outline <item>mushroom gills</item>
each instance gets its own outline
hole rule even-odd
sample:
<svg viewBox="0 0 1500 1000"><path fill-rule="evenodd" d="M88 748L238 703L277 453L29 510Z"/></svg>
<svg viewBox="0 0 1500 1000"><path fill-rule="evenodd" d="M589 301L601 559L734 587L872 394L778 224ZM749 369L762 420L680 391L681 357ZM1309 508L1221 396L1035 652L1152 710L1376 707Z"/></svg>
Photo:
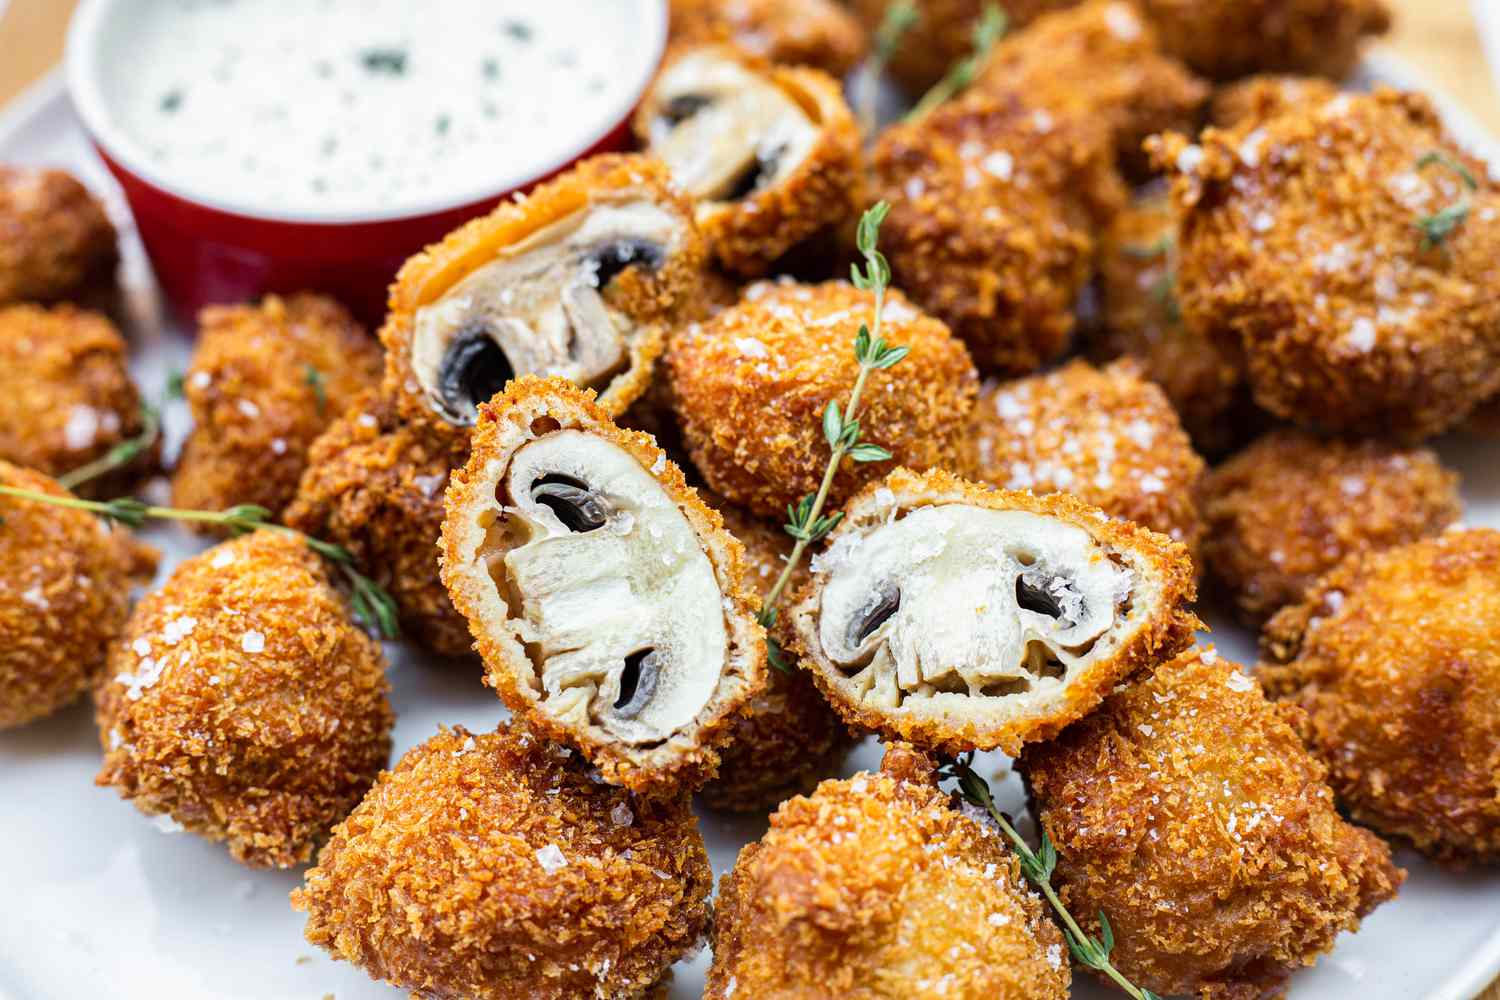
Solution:
<svg viewBox="0 0 1500 1000"><path fill-rule="evenodd" d="M627 200L600 200L499 251L495 259L469 273L437 300L419 308L413 318L412 365L418 383L433 410L453 425L469 427L475 420L478 406L492 397L512 377L523 374L563 377L579 385L601 389L630 365L630 347L640 331L634 319L610 307L603 294L613 280L629 269L659 270L680 243L690 222L663 206L634 193Z"/></svg>
<svg viewBox="0 0 1500 1000"><path fill-rule="evenodd" d="M601 729L611 738L637 745L658 744L691 723L715 695L728 659L729 643L721 589L692 526L656 478L633 456L613 443L583 431L565 429L543 434L516 450L502 480L500 503L516 529L493 537L509 550L479 553L504 577L500 592L511 596L509 623L528 651L543 709L551 705L569 725Z"/></svg>

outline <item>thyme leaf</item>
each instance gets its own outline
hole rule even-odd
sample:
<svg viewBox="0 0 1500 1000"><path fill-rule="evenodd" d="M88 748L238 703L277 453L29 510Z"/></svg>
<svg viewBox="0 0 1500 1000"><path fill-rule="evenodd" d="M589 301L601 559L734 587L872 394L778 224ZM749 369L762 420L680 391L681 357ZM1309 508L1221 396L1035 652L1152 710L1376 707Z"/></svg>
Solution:
<svg viewBox="0 0 1500 1000"><path fill-rule="evenodd" d="M999 4L989 3L985 8L973 31L973 46L970 54L952 65L946 75L926 93L909 112L905 120L909 122L919 121L934 109L957 95L969 86L983 67L994 47L1009 29L1009 18Z"/></svg>

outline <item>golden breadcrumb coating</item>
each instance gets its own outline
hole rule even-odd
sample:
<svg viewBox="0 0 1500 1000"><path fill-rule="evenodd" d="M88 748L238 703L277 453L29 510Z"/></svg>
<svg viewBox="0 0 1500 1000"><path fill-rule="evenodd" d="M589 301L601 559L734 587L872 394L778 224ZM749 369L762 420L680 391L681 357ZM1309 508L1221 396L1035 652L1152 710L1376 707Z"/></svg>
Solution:
<svg viewBox="0 0 1500 1000"><path fill-rule="evenodd" d="M1500 301L1488 292L1500 281L1500 195L1479 161L1467 156L1445 136L1435 111L1424 97L1381 89L1370 95L1344 95L1314 107L1299 106L1261 122L1251 119L1228 131L1207 129L1199 147L1171 135L1155 146L1159 162L1175 173L1174 196L1182 220L1176 288L1184 317L1197 329L1224 337L1242 350L1256 402L1276 415L1321 430L1421 438L1453 426L1500 385ZM1438 246L1430 243L1419 223L1465 200L1470 209ZM1479 188L1470 192L1463 174L1472 175Z"/></svg>
<svg viewBox="0 0 1500 1000"><path fill-rule="evenodd" d="M1024 30L1006 36L997 45L973 84L976 89L1020 98L1059 117L1104 130L1119 159L1138 174L1147 172L1143 140L1162 131L1196 132L1198 110L1210 94L1207 86L1173 58L1162 53L1156 30L1128 0L1091 0L1077 7L1043 15Z"/></svg>
<svg viewBox="0 0 1500 1000"><path fill-rule="evenodd" d="M1230 128L1250 119L1262 120L1291 109L1316 106L1337 96L1341 92L1337 84L1325 78L1285 74L1262 74L1222 86L1216 90L1210 104L1210 123L1221 128Z"/></svg>
<svg viewBox="0 0 1500 1000"><path fill-rule="evenodd" d="M249 502L266 508L278 516L295 495L311 445L360 393L378 386L383 362L379 346L339 303L319 295L301 294L285 299L271 295L258 305L213 306L200 313L198 340L182 386L195 421L172 478L173 503L182 508L214 510Z"/></svg>
<svg viewBox="0 0 1500 1000"><path fill-rule="evenodd" d="M1127 979L1162 996L1195 994L1204 1000L1250 1000L1283 995L1289 975L1331 949L1339 932L1356 930L1362 917L1395 895L1405 873L1393 866L1389 848L1379 838L1340 819L1322 767L1300 744L1296 731L1302 712L1268 703L1252 679L1208 648L1183 652L1150 675L1112 694L1100 709L1049 743L1029 746L1019 763L1041 825L1057 849L1056 883L1069 910L1091 935L1101 931L1095 914L1106 912L1115 941L1111 962Z"/></svg>
<svg viewBox="0 0 1500 1000"><path fill-rule="evenodd" d="M421 308L435 303L464 278L501 257L508 250L548 236L549 228L600 204L627 204L634 200L649 202L684 223L678 244L663 251L655 267L624 267L601 292L608 308L619 311L642 327L629 343L625 369L613 375L602 389L602 403L611 414L621 412L645 391L663 346L663 325L669 325L697 284L706 251L692 223L693 205L672 183L669 171L662 163L645 156L608 154L590 157L523 196L507 200L483 217L474 219L406 261L391 286L387 317L379 336L387 354L383 393L396 401L401 418L414 423L448 424L423 393L413 362L416 315Z"/></svg>
<svg viewBox="0 0 1500 1000"><path fill-rule="evenodd" d="M1391 15L1384 0L1136 0L1161 33L1163 48L1206 77L1218 80L1230 80L1254 73L1295 73L1324 76L1341 81L1356 67L1364 40L1389 31Z"/></svg>
<svg viewBox="0 0 1500 1000"><path fill-rule="evenodd" d="M0 651L0 731L48 716L88 690L105 662L108 645L125 628L131 585L145 582L155 570L156 553L122 529L113 529L92 513L0 495ZM63 497L70 494L48 476L0 460L0 485Z"/></svg>
<svg viewBox="0 0 1500 1000"><path fill-rule="evenodd" d="M1126 356L1139 364L1143 376L1161 387L1196 446L1207 454L1225 452L1257 418L1236 359L1216 341L1183 322L1175 297L1173 266L1176 233L1170 202L1165 196L1147 194L1118 215L1102 237L1098 263L1101 321L1087 330L1089 355L1099 363Z"/></svg>
<svg viewBox="0 0 1500 1000"><path fill-rule="evenodd" d="M234 859L256 867L288 867L310 861L314 847L359 801L389 759L393 718L381 646L354 625L344 598L331 586L325 564L299 537L259 530L179 563L167 582L140 602L122 636L111 646L108 666L94 693L104 761L95 783L112 787L167 829L182 829L225 843Z"/></svg>
<svg viewBox="0 0 1500 1000"><path fill-rule="evenodd" d="M714 931L714 957L704 1000L939 1000L1062 1000L1068 996L1071 974L1064 941L993 826L961 814L938 789L933 759L899 742L888 747L880 772L821 784L813 796L792 798L773 814L767 835L742 850L734 867L721 881Z"/></svg>
<svg viewBox="0 0 1500 1000"><path fill-rule="evenodd" d="M672 54L633 119L636 134L648 153L663 152L657 147L680 121L674 103L683 99L702 99L702 95L681 92L689 83L675 78L674 70L693 63L716 68L736 66L784 94L818 132L793 171L768 182L757 180L746 194L731 193L728 198L702 197L696 205L695 218L715 262L727 272L745 277L760 277L797 246L845 223L862 209L861 133L837 79L815 68L773 65L729 45L693 45ZM773 149L778 137L773 134L762 137L762 149L773 150L768 157L758 157L753 171L770 170L780 154ZM752 130L762 123L748 113L744 128ZM716 73L704 72L704 85L717 84ZM693 150L695 165L701 165L702 151Z"/></svg>
<svg viewBox="0 0 1500 1000"><path fill-rule="evenodd" d="M757 595L746 590L745 551L648 434L619 429L596 402L594 393L560 380L523 376L480 410L468 463L453 473L442 528L442 580L472 633L491 684L512 711L548 738L577 747L608 782L653 795L700 787L717 771L717 748L728 742L736 719L766 686L766 648ZM691 638L671 632L664 621L704 610L689 603L693 580L713 588L710 620L723 630L716 675L687 719L639 734L648 711L640 704L631 717L601 719L604 706L693 698L702 663L673 660L674 649L690 646ZM538 501L535 487L550 480L568 484L579 517L599 517L599 524L579 524L535 509L558 510L559 500ZM536 475L530 496L517 496L508 477L512 467L524 467ZM616 626L615 617L649 613L664 615L642 630ZM656 665L637 664L634 684L625 680L631 658L643 651ZM533 467L527 455L532 448L553 449ZM580 620L576 607L613 603ZM679 590L652 575L691 581ZM654 604L670 597L684 601L669 610Z"/></svg>
<svg viewBox="0 0 1500 1000"><path fill-rule="evenodd" d="M749 53L780 65L813 67L841 79L856 67L866 54L869 43L863 26L838 0L670 0L670 38L673 46L728 41Z"/></svg>
<svg viewBox="0 0 1500 1000"><path fill-rule="evenodd" d="M58 477L105 456L116 446L140 434L143 428L142 400L127 371L127 345L113 324L104 316L65 304L47 308L26 304L0 308L0 458ZM158 462L160 449L156 442L131 463L79 486L84 496L103 497L129 491Z"/></svg>
<svg viewBox="0 0 1500 1000"><path fill-rule="evenodd" d="M116 232L101 203L74 177L62 171L0 164L0 306L19 301L50 301L75 296L93 284L111 280L118 257Z"/></svg>
<svg viewBox="0 0 1500 1000"><path fill-rule="evenodd" d="M1082 126L1010 97L978 93L941 107L918 122L893 126L882 134L871 155L874 199L889 201L893 207L881 231L881 249L890 259L896 285L965 341L981 370L1025 375L1064 353L1074 327L1074 304L1089 277L1095 244L1092 233L1125 202L1123 186L1112 166L1112 148L1094 128Z"/></svg>
<svg viewBox="0 0 1500 1000"><path fill-rule="evenodd" d="M706 931L712 871L686 795L652 800L595 781L578 757L515 724L485 735L447 728L403 756L337 829L292 899L292 908L307 913L306 940L419 998L474 998L478 1000L643 1000L675 960L691 951Z"/></svg>
<svg viewBox="0 0 1500 1000"><path fill-rule="evenodd" d="M738 812L756 812L773 808L793 795L810 793L819 781L835 773L857 739L817 689L809 676L797 668L797 657L786 648L790 643L785 617L780 615L770 632L778 636L789 671L769 669L767 687L734 722L732 739L720 752L719 774L701 790L702 798L713 809ZM756 517L740 508L718 502L716 497L704 496L721 515L728 531L745 546L747 567L746 588L765 595L776 582L793 541L779 525ZM805 560L794 569L784 590L783 603L810 578Z"/></svg>
<svg viewBox="0 0 1500 1000"><path fill-rule="evenodd" d="M1049 739L1097 706L1116 684L1169 658L1190 644L1201 623L1189 609L1197 595L1191 556L1184 546L1131 522L1117 520L1065 493L1044 496L986 488L937 470L920 475L899 468L852 499L811 569L813 577L783 612L792 625L791 647L832 705L852 727L911 742L934 752L956 755L976 748L1016 754L1026 742ZM1069 664L1058 663L1055 652L1040 666L1033 662L1034 647L1045 644L1040 631L1023 622L1026 679L1017 684L1008 677L982 686L967 679L972 662L951 662L943 658L952 647L914 637L904 655L918 663L894 663L895 678L873 677L882 649L849 666L834 662L821 628L826 592L840 571L867 562L869 538L906 517L952 509L1026 514L1070 531L1082 530L1099 550L1085 556L1091 563L1105 560L1129 585L1114 597L1109 630L1086 638L1084 653ZM953 621L976 619L990 608L974 604L992 600L973 569L962 584L940 590L947 600L969 603L939 605L943 621L927 622L930 634L942 639ZM903 590L912 589L918 573L938 574L942 560L956 558L928 535L913 541L907 578L897 581L897 612ZM989 548L1025 547L1037 542L1008 527L1015 537L984 539ZM1087 567L1058 565L1053 570L1060 575L1085 573ZM977 660L990 652L978 642L963 654ZM1037 551L1056 547L1044 541L1028 554L1032 565L1038 561ZM885 699L887 684L894 684L896 698ZM994 573L1003 570L997 555Z"/></svg>
<svg viewBox="0 0 1500 1000"><path fill-rule="evenodd" d="M1433 452L1382 441L1326 439L1290 429L1269 433L1212 471L1203 484L1202 503L1207 529L1203 552L1209 571L1232 599L1244 622L1257 627L1283 606L1299 602L1318 579L1349 556L1391 548L1439 533L1462 516L1457 474L1445 468Z"/></svg>
<svg viewBox="0 0 1500 1000"><path fill-rule="evenodd" d="M1451 532L1401 547L1349 559L1319 581L1300 604L1285 608L1272 619L1262 637L1261 679L1269 692L1298 704L1309 712L1302 739L1328 766L1341 805L1358 822L1411 842L1422 852L1441 861L1494 864L1500 857L1500 531L1478 529Z"/></svg>
<svg viewBox="0 0 1500 1000"><path fill-rule="evenodd" d="M873 326L874 295L839 280L811 286L786 281L760 283L747 289L739 303L706 323L691 325L673 336L666 362L673 403L693 462L714 492L760 515L784 516L786 506L817 490L830 458L821 420L829 401L845 406L859 371L852 344L861 325ZM869 373L857 414L864 439L892 452L892 462L857 463L846 458L834 481L830 502L835 506L898 463L917 469L953 466L979 381L965 346L941 323L916 308L894 289L886 295L880 335L890 344L910 349L894 368Z"/></svg>
<svg viewBox="0 0 1500 1000"><path fill-rule="evenodd" d="M1113 515L1157 531L1185 545L1196 556L1204 530L1196 496L1205 468L1160 387L1143 379L1132 361L1117 362L1100 370L1083 361L1074 361L1050 373L988 386L974 410L961 467L969 478L1008 490L1027 490L1037 494L1066 492Z"/></svg>
<svg viewBox="0 0 1500 1000"><path fill-rule="evenodd" d="M405 423L396 418L394 405L372 394L359 399L311 446L296 496L286 509L285 523L311 536L348 548L363 571L387 590L399 607L401 629L427 649L442 656L463 657L473 653L468 629L440 582L438 563L444 492L450 472L468 460L468 433Z"/></svg>

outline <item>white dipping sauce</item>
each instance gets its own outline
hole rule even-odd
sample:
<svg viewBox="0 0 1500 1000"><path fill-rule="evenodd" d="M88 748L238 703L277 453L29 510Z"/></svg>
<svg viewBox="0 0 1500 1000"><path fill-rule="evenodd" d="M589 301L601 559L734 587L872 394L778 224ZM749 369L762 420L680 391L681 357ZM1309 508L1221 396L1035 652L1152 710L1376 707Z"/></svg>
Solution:
<svg viewBox="0 0 1500 1000"><path fill-rule="evenodd" d="M151 169L175 187L219 203L285 213L413 212L490 195L532 179L608 131L629 112L630 102L653 68L661 0L136 0L110 23L103 85L112 117L137 146Z"/></svg>

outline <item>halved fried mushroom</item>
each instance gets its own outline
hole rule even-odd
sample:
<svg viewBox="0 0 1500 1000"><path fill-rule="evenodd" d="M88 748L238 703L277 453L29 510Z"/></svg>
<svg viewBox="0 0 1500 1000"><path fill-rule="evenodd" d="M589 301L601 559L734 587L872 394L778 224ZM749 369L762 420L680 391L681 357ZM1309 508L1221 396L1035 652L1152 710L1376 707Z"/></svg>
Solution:
<svg viewBox="0 0 1500 1000"><path fill-rule="evenodd" d="M813 564L813 578L790 613L803 663L846 720L938 750L955 753L976 747L1016 752L1022 743L1051 736L1096 705L1117 681L1172 655L1189 643L1198 620L1185 608L1195 595L1192 564L1184 547L1136 525L1109 519L1068 496L991 491L937 471L923 476L900 469L850 502L843 522Z"/></svg>
<svg viewBox="0 0 1500 1000"><path fill-rule="evenodd" d="M755 620L754 600L741 589L743 550L648 436L615 428L589 394L561 380L524 377L480 410L470 461L450 485L443 534L443 579L461 613L468 619L491 682L513 710L557 739L579 747L609 781L639 790L700 784L712 776L735 714L765 685L764 633Z"/></svg>
<svg viewBox="0 0 1500 1000"><path fill-rule="evenodd" d="M814 69L771 67L730 46L708 45L687 48L661 73L637 115L636 129L649 152L667 162L679 184L697 201L696 218L723 267L744 275L758 275L800 242L847 219L857 207L859 139L856 125L836 80Z"/></svg>
<svg viewBox="0 0 1500 1000"><path fill-rule="evenodd" d="M505 203L488 216L462 227L440 244L406 262L393 293L393 312L381 334L388 350L387 389L403 396L405 416L463 427L473 424L479 406L519 375L557 376L599 391L602 406L615 415L643 392L663 342L662 325L672 317L702 263L703 251L687 201L670 187L664 166L639 156L602 156L588 161L524 199Z"/></svg>

